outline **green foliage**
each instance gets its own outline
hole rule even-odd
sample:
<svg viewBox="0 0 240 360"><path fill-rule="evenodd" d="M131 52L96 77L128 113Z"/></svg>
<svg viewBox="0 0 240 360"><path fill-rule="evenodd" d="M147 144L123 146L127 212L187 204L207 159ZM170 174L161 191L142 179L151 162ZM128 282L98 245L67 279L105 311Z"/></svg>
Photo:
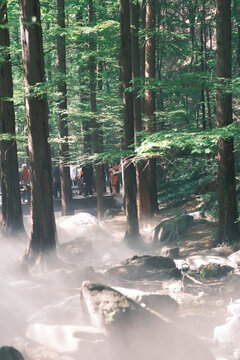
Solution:
<svg viewBox="0 0 240 360"><path fill-rule="evenodd" d="M187 156L195 154L215 154L219 137L224 138L233 137L238 140L240 139L239 122L235 122L228 126L205 131L181 131L177 129L173 129L170 131L161 131L146 136L146 138L136 150L137 157L158 156L169 154L169 153L179 151Z"/></svg>

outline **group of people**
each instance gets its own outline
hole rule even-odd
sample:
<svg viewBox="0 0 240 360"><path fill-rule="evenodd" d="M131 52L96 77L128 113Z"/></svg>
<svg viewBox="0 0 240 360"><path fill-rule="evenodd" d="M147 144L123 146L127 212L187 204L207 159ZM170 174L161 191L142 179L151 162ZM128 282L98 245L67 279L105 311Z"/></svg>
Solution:
<svg viewBox="0 0 240 360"><path fill-rule="evenodd" d="M92 195L96 186L95 187L94 170L92 164L83 164L80 168L76 167L71 171L71 175L72 185L77 185L79 190L79 194L85 196ZM105 163L101 165L101 177L103 189L103 193L107 193L107 188L109 188L110 193L119 193L120 190L121 176L120 166L116 162L112 164ZM26 164L22 164L19 174L19 180L21 192L23 194L25 193L30 194L30 174ZM59 166L57 163L52 169L53 191L53 197L56 199L61 198L61 192L60 175Z"/></svg>
<svg viewBox="0 0 240 360"><path fill-rule="evenodd" d="M81 194L85 196L92 195L96 187L95 184L95 176L92 164L84 164L79 168L79 172L76 168L75 173L72 179L73 183L78 186L79 190L79 194ZM101 165L101 177L103 189L103 193L107 192L108 187L111 193L119 193L120 189L120 180L121 174L119 170L119 166L117 163L109 164L105 163Z"/></svg>

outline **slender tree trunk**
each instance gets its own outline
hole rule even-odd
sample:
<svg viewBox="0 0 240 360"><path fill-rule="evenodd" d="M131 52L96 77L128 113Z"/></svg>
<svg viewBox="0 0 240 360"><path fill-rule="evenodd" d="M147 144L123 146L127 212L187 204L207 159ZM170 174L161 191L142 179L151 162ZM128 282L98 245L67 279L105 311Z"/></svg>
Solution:
<svg viewBox="0 0 240 360"><path fill-rule="evenodd" d="M148 180L147 175L147 171L143 171L146 169L146 161L142 161L137 163L136 168L137 181L138 199L138 214L141 225L145 225L151 217L151 204L149 188ZM130 3L131 27L131 39L132 71L132 75L133 79L140 77L140 52L138 38L139 18L140 8L138 3ZM137 135L139 131L142 131L141 102L141 98L137 96L138 94L137 90L134 90L133 93L134 116L135 134L135 143L138 144L138 140Z"/></svg>
<svg viewBox="0 0 240 360"><path fill-rule="evenodd" d="M156 40L155 32L156 30L156 0L146 0L146 32L145 55L145 74L146 84L151 84L152 79L155 79L155 62ZM156 129L155 108L155 92L151 89L147 89L145 92L145 114L147 118L147 128L146 128L149 133L153 133ZM150 194L152 211L152 215L158 211L157 194L156 164L156 159L149 159L148 171L149 183L149 190Z"/></svg>
<svg viewBox="0 0 240 360"><path fill-rule="evenodd" d="M91 109L92 113L97 113L96 92L96 62L94 53L96 50L96 42L92 35L89 38L89 49L91 53L89 59L90 84L90 97ZM101 173L101 164L95 164L95 176L96 182L97 202L98 218L102 219L104 214L103 197L103 187ZM100 133L100 128L95 116L92 116L92 144L94 153L98 153L101 151L100 146L101 148ZM88 20L90 25L93 24L94 19L94 13L93 4L92 0L88 0Z"/></svg>
<svg viewBox="0 0 240 360"><path fill-rule="evenodd" d="M90 154L91 152L91 135L90 130L91 126L87 117L86 119L82 120L81 123L81 150L84 155ZM83 80L82 73L86 71L87 71L87 66L81 65L80 65L78 69L79 91L79 99L80 103L85 104L89 103L90 99L89 95L86 91L82 90L85 86L89 85L86 82L84 78ZM76 15L76 22L82 21L83 17L82 11L78 11ZM77 45L81 46L81 44L77 42ZM81 51L80 47L78 51Z"/></svg>
<svg viewBox="0 0 240 360"><path fill-rule="evenodd" d="M15 117L13 99L13 86L11 60L9 52L10 43L9 36L7 12L7 1L3 1L0 7L0 46L3 51L2 53L3 57L0 66L0 134L9 136L9 140L1 140L1 178L2 200L2 218L1 223L3 232L10 235L19 232L25 233L23 222L20 193L19 182L18 167L17 150L15 128Z"/></svg>
<svg viewBox="0 0 240 360"><path fill-rule="evenodd" d="M240 76L240 24L238 27L238 43L237 58L237 67L238 71L237 72L239 78ZM239 17L240 19L240 16Z"/></svg>
<svg viewBox="0 0 240 360"><path fill-rule="evenodd" d="M203 22L203 43L204 61L204 70L207 75L208 68L207 63L207 40L206 21L206 13L205 0L203 2L202 14ZM207 108L208 126L211 130L212 128L212 117L211 113L210 94L208 85L207 83L206 90L206 96Z"/></svg>
<svg viewBox="0 0 240 360"><path fill-rule="evenodd" d="M141 78L144 78L145 76L145 41L141 44L140 51L140 74ZM141 21L140 25L140 29L144 29L145 31L146 19L146 0L142 0L142 2L140 8L140 17ZM141 99L141 113L145 114L144 113L145 111L145 100L143 96Z"/></svg>
<svg viewBox="0 0 240 360"><path fill-rule="evenodd" d="M101 91L103 90L103 83L102 79L103 67L103 62L101 61L99 61L97 67L97 74L98 90Z"/></svg>
<svg viewBox="0 0 240 360"><path fill-rule="evenodd" d="M59 147L60 161L59 167L60 171L61 194L62 214L64 216L73 214L72 203L72 195L70 175L69 160L68 126L67 119L67 96L66 73L66 51L64 29L65 31L65 5L64 0L56 0L56 4L57 10L56 10L58 30L62 32L57 34L57 67L58 73L60 80L57 85L59 97L58 102L58 125L60 141Z"/></svg>
<svg viewBox="0 0 240 360"><path fill-rule="evenodd" d="M201 100L202 118L202 126L203 130L206 130L206 120L205 103L205 92L204 85L202 85L201 92ZM203 20L201 23L200 35L201 41L201 70L202 74L205 70L204 61L204 44L203 27Z"/></svg>
<svg viewBox="0 0 240 360"><path fill-rule="evenodd" d="M191 67L194 63L195 59L195 24L196 10L196 6L191 2L189 5L188 12L189 10L190 25L189 23L190 28L191 46Z"/></svg>
<svg viewBox="0 0 240 360"><path fill-rule="evenodd" d="M31 232L29 244L26 254L27 260L35 263L37 259L50 253L56 256L56 230L53 205L50 148L47 140L49 135L48 126L48 109L46 96L42 91L42 87L40 95L36 88L45 81L42 33L40 14L40 6L38 0L19 0L20 10L21 40L26 98L26 105L28 128L28 142L31 176Z"/></svg>
<svg viewBox="0 0 240 360"><path fill-rule="evenodd" d="M237 213L236 190L235 177L234 154L234 143L232 138L224 139L220 138L218 145L218 167L219 199L219 214L218 237L218 241L231 242L239 235L237 220L238 215ZM216 73L219 87L217 93L217 127L223 127L232 123L232 95L226 92L226 81L228 85L231 78L231 67L232 63L231 48L231 4L230 0L217 0L217 42L216 65Z"/></svg>
<svg viewBox="0 0 240 360"><path fill-rule="evenodd" d="M234 0L233 3L233 8L235 12L236 16L237 28L237 55L236 62L234 68L234 72L236 72L237 76L240 77L240 8L238 0Z"/></svg>
<svg viewBox="0 0 240 360"><path fill-rule="evenodd" d="M131 58L131 45L130 22L130 11L129 0L120 0L120 14L121 36L121 48L122 70L123 99L124 111L124 148L129 151L134 142L134 129L133 96L131 92L126 92L126 89L131 86L132 73ZM137 213L136 198L136 178L134 165L130 162L130 163L125 159L123 164L124 166L124 184L125 202L127 221L127 226L125 236L125 238L129 243L134 242L139 239L139 229Z"/></svg>

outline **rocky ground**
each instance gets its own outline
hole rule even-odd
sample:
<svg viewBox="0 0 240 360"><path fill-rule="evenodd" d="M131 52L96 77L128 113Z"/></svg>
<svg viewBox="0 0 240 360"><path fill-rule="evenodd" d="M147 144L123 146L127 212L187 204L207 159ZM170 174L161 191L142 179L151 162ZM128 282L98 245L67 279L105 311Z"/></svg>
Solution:
<svg viewBox="0 0 240 360"><path fill-rule="evenodd" d="M125 229L125 215L115 209L108 211L104 220L100 222L90 214L79 213L74 216L65 218L57 217L57 228L59 239L58 254L66 266L56 266L53 270L44 269L32 271L26 279L10 271L11 267L2 258L1 277L1 288L4 295L0 301L0 333L1 345L12 345L22 352L25 359L33 360L37 359L74 360L146 359L173 360L178 359L191 360L197 356L201 359L240 360L239 338L240 334L240 278L239 273L240 253L225 244L212 248L215 239L216 225L211 219L202 218L198 201L193 201L172 210L162 206L158 215L141 232L143 241L133 248L122 242ZM16 254L23 251L25 245L21 244ZM10 246L7 253L12 255L13 250ZM6 248L1 248L1 253L6 253Z"/></svg>

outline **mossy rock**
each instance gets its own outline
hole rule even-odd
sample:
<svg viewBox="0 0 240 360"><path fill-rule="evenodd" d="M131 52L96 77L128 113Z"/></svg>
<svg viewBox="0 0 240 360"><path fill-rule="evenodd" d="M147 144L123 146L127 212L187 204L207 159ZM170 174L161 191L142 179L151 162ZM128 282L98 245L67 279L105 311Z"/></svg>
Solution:
<svg viewBox="0 0 240 360"><path fill-rule="evenodd" d="M209 263L209 264L201 266L200 269L200 275L201 277L206 279L209 278L221 278L228 275L228 273L234 270L233 268L227 265L222 265L214 263Z"/></svg>

